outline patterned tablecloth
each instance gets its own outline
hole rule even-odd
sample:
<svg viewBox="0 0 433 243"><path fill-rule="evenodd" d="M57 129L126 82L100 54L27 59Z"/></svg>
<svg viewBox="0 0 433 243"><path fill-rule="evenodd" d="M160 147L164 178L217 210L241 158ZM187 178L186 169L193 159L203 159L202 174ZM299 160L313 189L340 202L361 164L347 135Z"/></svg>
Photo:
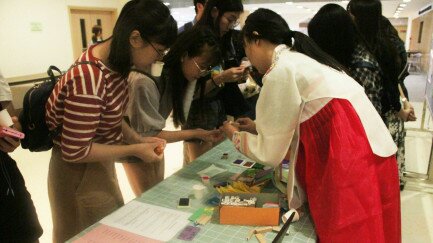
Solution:
<svg viewBox="0 0 433 243"><path fill-rule="evenodd" d="M213 164L218 167L226 169L227 171L217 175L211 179L211 184L221 181L225 181L234 174L242 172L245 169L231 164L235 159L247 159L235 149L230 141L225 141L200 157L189 165L180 170L151 189L142 194L141 197L134 199L146 203L193 213L198 209L207 206L205 202L217 192L213 188L208 187L206 195L200 200L194 198L192 189L193 185L201 183L201 179L197 173ZM214 217L209 223L204 226L200 226L201 229L194 239L194 242L201 242L205 243L218 242L245 242L249 231L255 227L246 226L224 225L218 224L218 217ZM316 242L316 237L315 232L309 217L304 217L297 222L291 224L289 228L289 235L285 236L283 242ZM180 197L190 197L190 208L181 209L177 209L177 203ZM98 225L100 223L96 223L70 240L77 239ZM272 242L277 233L270 232L265 235L267 242ZM228 159L221 159L222 153L228 153ZM175 237L169 242L187 242L179 240ZM250 242L257 242L257 239L250 239Z"/></svg>

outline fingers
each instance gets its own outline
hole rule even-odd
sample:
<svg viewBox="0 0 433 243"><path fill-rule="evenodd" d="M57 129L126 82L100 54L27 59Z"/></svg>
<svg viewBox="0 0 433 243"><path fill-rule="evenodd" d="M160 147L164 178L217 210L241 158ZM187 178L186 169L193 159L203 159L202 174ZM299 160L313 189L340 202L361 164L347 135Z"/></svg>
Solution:
<svg viewBox="0 0 433 243"><path fill-rule="evenodd" d="M164 148L166 144L167 143L165 139L160 138L156 137L143 137L141 140L141 142L146 143L152 143L163 144Z"/></svg>
<svg viewBox="0 0 433 243"><path fill-rule="evenodd" d="M16 139L8 137L2 137L4 138L0 138L0 150L7 153L13 152L19 145L20 143L20 141Z"/></svg>
<svg viewBox="0 0 433 243"><path fill-rule="evenodd" d="M244 118L238 118L235 122L241 125L244 125L250 123L252 120L250 118L246 117Z"/></svg>
<svg viewBox="0 0 433 243"><path fill-rule="evenodd" d="M245 71L245 67L235 67L231 69L232 73L232 79L235 81L237 81L244 78Z"/></svg>

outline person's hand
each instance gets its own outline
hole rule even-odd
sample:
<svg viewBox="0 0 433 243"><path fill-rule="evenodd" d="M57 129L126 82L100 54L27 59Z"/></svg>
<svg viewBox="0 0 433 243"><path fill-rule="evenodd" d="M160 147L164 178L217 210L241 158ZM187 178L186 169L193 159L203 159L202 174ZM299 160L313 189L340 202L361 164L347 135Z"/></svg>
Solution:
<svg viewBox="0 0 433 243"><path fill-rule="evenodd" d="M251 119L247 117L243 118L238 118L236 121L237 124L239 124L238 127L240 131L246 131L250 133L256 134L257 133L256 129L256 125L254 121Z"/></svg>
<svg viewBox="0 0 433 243"><path fill-rule="evenodd" d="M234 122L229 121L225 121L221 127L220 128L219 127L220 131L224 132L225 135L230 139L232 138L234 133L240 130L234 125Z"/></svg>
<svg viewBox="0 0 433 243"><path fill-rule="evenodd" d="M13 128L17 130L18 131L22 132L22 127L17 117L15 116L11 117L12 119L13 124Z"/></svg>
<svg viewBox="0 0 433 243"><path fill-rule="evenodd" d="M150 163L156 163L162 161L164 153L163 152L165 145L162 144L158 142L149 142L145 143L136 144L132 145L135 146L135 151L134 156L135 156L145 162Z"/></svg>
<svg viewBox="0 0 433 243"><path fill-rule="evenodd" d="M223 71L217 78L223 80L218 83L222 83L239 82L245 79L245 67L234 67Z"/></svg>
<svg viewBox="0 0 433 243"><path fill-rule="evenodd" d="M412 111L409 109L405 109L402 107L398 113L398 117L403 121L405 122L408 121L409 116Z"/></svg>
<svg viewBox="0 0 433 243"><path fill-rule="evenodd" d="M404 104L404 109L409 110L410 110L410 112L407 118L407 121L416 121L416 119L417 119L414 111L414 107L412 105L409 101L405 101Z"/></svg>
<svg viewBox="0 0 433 243"><path fill-rule="evenodd" d="M4 137L0 138L0 151L2 151L8 153L13 152L20 144L20 140L15 138L7 137Z"/></svg>

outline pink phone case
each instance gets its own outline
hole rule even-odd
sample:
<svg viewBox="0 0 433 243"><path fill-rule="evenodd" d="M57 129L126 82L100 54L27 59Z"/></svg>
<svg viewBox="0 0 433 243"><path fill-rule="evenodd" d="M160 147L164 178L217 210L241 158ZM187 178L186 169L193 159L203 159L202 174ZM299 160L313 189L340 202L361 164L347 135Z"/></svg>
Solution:
<svg viewBox="0 0 433 243"><path fill-rule="evenodd" d="M8 127L1 127L0 133L0 137L7 137L5 136L21 139L23 139L25 135L22 133L12 128Z"/></svg>

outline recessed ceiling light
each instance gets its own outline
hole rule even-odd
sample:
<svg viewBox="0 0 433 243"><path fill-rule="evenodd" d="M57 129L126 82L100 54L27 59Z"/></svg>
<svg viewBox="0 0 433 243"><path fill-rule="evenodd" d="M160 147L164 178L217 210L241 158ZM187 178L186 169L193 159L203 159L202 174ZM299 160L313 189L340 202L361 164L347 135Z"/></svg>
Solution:
<svg viewBox="0 0 433 243"><path fill-rule="evenodd" d="M293 5L293 2L285 2L285 4L289 5Z"/></svg>
<svg viewBox="0 0 433 243"><path fill-rule="evenodd" d="M350 2L345 0L341 2L344 4L348 4Z"/></svg>
<svg viewBox="0 0 433 243"><path fill-rule="evenodd" d="M170 4L171 3L165 2L164 1L164 5L169 6Z"/></svg>
<svg viewBox="0 0 433 243"><path fill-rule="evenodd" d="M398 7L397 10L404 10L404 8L400 7Z"/></svg>
<svg viewBox="0 0 433 243"><path fill-rule="evenodd" d="M398 6L402 7L406 7L408 5L404 3L403 3Z"/></svg>
<svg viewBox="0 0 433 243"><path fill-rule="evenodd" d="M403 0L404 4L405 3L411 2L411 0Z"/></svg>

